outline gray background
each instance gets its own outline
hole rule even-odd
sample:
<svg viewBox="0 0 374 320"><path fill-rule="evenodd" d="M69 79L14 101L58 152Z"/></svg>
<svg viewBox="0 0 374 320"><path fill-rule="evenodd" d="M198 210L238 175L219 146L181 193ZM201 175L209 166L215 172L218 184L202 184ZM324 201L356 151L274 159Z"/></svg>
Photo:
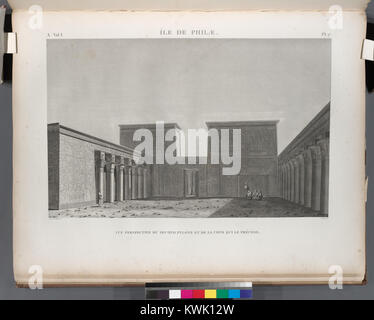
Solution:
<svg viewBox="0 0 374 320"><path fill-rule="evenodd" d="M144 299L144 289L140 287L112 288L51 288L40 290L34 290L15 288L12 265L12 135L12 119L11 98L12 92L10 82L0 85L0 212L0 299ZM374 299L374 293L374 248L374 233L369 232L374 228L374 218L372 214L374 203L374 185L369 182L367 209L367 274L368 284L364 286L344 286L343 290L330 290L327 285L317 286L260 286L254 288L254 299ZM366 109L367 159L367 176L374 177L374 139L369 138L374 135L374 127L370 125L374 118L374 93L367 95ZM368 10L369 21L374 22L374 3L371 3ZM0 5L6 4L6 0L0 0Z"/></svg>
<svg viewBox="0 0 374 320"><path fill-rule="evenodd" d="M331 84L331 40L325 39L138 39L48 39L47 44L47 87L48 123L57 123L115 143L119 143L118 124L168 122L177 122L187 137L187 129L206 129L205 121L280 120L277 126L277 140L279 154L330 101ZM201 151L207 153L207 139Z"/></svg>

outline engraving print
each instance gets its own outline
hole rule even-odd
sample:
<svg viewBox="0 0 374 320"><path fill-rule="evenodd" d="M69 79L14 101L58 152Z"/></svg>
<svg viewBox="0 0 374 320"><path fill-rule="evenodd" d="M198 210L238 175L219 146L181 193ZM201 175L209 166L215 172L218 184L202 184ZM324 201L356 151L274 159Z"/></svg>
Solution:
<svg viewBox="0 0 374 320"><path fill-rule="evenodd" d="M49 217L54 219L73 218L177 218L327 217L329 205L329 163L331 43L329 39L54 39L47 42L48 159Z"/></svg>

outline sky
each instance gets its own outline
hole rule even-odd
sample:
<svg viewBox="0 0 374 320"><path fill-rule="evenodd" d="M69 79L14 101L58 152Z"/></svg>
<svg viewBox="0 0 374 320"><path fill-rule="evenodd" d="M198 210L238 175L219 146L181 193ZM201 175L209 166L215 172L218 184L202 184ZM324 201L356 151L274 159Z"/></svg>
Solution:
<svg viewBox="0 0 374 320"><path fill-rule="evenodd" d="M279 154L317 113L330 101L331 61L331 42L326 39L83 39L47 40L48 123L57 122L71 128L119 144L119 124L154 123L158 121L177 122L183 130L205 128L205 121L220 121L279 120L277 133L278 149Z"/></svg>

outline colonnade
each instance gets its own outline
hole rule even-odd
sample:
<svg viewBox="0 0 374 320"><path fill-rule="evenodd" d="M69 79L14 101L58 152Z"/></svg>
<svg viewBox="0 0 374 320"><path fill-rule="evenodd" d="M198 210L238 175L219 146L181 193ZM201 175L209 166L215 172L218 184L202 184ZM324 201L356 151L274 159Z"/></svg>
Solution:
<svg viewBox="0 0 374 320"><path fill-rule="evenodd" d="M150 168L144 165L136 165L133 160L121 156L117 156L104 152L100 152L98 164L97 188L98 202L100 204L104 202L110 202L139 199L146 199L150 197Z"/></svg>
<svg viewBox="0 0 374 320"><path fill-rule="evenodd" d="M329 138L318 139L314 144L306 146L290 154L282 155L278 161L278 180L280 195L282 198L312 209L320 212L324 214L328 214L328 199L329 177Z"/></svg>

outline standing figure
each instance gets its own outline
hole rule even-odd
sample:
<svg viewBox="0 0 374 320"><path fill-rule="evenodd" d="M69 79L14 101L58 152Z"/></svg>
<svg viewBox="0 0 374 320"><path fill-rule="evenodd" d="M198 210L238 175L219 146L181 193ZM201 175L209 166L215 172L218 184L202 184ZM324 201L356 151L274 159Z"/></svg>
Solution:
<svg viewBox="0 0 374 320"><path fill-rule="evenodd" d="M259 200L262 200L263 199L263 195L261 190L260 189L259 196Z"/></svg>
<svg viewBox="0 0 374 320"><path fill-rule="evenodd" d="M252 191L248 189L247 192L247 198L251 200L252 200L253 195Z"/></svg>
<svg viewBox="0 0 374 320"><path fill-rule="evenodd" d="M98 195L98 202L99 206L102 206L103 202L103 196L101 192L99 192Z"/></svg>
<svg viewBox="0 0 374 320"><path fill-rule="evenodd" d="M249 190L248 185L246 182L244 185L245 192L245 196L248 197L248 192Z"/></svg>

